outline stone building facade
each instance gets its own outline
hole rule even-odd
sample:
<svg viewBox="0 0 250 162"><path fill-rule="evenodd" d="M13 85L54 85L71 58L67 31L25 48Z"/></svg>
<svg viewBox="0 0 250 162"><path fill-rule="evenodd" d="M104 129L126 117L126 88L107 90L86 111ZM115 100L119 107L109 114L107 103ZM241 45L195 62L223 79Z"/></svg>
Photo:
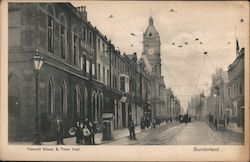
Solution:
<svg viewBox="0 0 250 162"><path fill-rule="evenodd" d="M53 127L55 120L59 117L63 119L65 127L64 136L68 136L68 129L78 120L82 121L86 118L95 123L101 132L102 126L102 113L112 113L114 117L114 129L120 129L128 126L128 120L133 119L136 124L140 124L140 120L144 114L151 114L150 103L148 99L150 85L147 72L145 69L145 63L137 60L136 54L132 54L133 58L116 50L110 40L88 21L87 16L86 7L75 7L68 3L9 3L9 72L8 88L9 110L9 141L31 141L35 130L35 75L32 58L38 52L44 59L44 63L39 74L38 92L39 104L39 129L43 140L55 139L54 127Z"/></svg>
<svg viewBox="0 0 250 162"><path fill-rule="evenodd" d="M155 27L154 26L153 19L154 18L150 17L148 26L146 30L143 34L143 47L142 58L144 61L149 75L149 79L151 87L150 93L151 92L150 100L152 108L151 115L152 113L152 119L156 120L169 119L174 117L173 111L180 113L180 111L175 111L174 107L175 108L177 109L174 103L175 101L172 92L170 95L170 91L166 89L166 86L164 82L164 78L162 77L161 68L161 51L160 49L161 45L160 36ZM168 113L166 112L170 112L170 114ZM170 97L165 97L168 96ZM172 100L172 105L171 103ZM179 106L180 108L180 103Z"/></svg>
<svg viewBox="0 0 250 162"><path fill-rule="evenodd" d="M228 95L230 100L229 104L229 108L227 112L227 116L229 117L230 122L237 123L238 126L244 128L244 81L244 61L245 49L243 48L239 49L239 47L236 52L236 58L233 62L233 63L229 65L228 70L228 75L229 83L227 89L228 87Z"/></svg>

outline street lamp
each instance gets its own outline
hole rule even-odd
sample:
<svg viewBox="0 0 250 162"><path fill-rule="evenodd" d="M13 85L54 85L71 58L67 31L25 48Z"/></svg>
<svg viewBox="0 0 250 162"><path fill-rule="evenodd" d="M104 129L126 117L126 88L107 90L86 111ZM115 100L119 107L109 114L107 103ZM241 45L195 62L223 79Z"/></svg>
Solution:
<svg viewBox="0 0 250 162"><path fill-rule="evenodd" d="M44 61L44 58L43 57L39 55L39 51L40 50L36 49L36 53L34 57L33 55L32 61L33 60L35 72L36 74L36 99L35 116L35 120L36 128L34 144L39 145L41 144L40 140L39 127L38 118L39 114L38 109L39 105L38 88L38 81L39 73Z"/></svg>

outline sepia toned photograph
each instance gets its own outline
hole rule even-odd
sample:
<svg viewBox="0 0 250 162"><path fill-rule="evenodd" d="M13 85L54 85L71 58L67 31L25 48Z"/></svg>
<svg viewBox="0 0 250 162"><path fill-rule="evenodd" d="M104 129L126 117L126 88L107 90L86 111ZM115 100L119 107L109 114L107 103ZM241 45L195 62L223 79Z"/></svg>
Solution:
<svg viewBox="0 0 250 162"><path fill-rule="evenodd" d="M243 1L128 1L82 1L60 2L7 2L8 21L7 26L8 41L7 46L7 97L7 145L12 146L28 146L26 151L33 151L41 146L60 146L61 150L71 146L76 146L75 150L91 146L91 150L105 145L107 149L117 146L139 145L142 149L146 146L192 146L192 152L220 152L218 145L243 147L249 144L247 132L249 127L246 122L249 114L248 92L249 81L247 77L249 68L248 56L249 34L249 4Z"/></svg>

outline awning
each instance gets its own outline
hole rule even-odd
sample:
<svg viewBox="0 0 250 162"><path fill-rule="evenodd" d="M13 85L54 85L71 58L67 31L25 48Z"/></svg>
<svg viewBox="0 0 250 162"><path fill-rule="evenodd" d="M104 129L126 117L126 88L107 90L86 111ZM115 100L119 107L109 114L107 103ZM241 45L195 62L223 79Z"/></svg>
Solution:
<svg viewBox="0 0 250 162"><path fill-rule="evenodd" d="M102 115L102 119L112 119L113 118L113 114L111 113L103 113Z"/></svg>

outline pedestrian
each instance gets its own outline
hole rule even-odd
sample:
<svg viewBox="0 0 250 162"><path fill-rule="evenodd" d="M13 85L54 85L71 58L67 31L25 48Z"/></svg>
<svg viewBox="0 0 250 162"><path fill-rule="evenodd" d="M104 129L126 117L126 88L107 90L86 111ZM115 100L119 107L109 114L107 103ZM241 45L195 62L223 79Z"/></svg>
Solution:
<svg viewBox="0 0 250 162"><path fill-rule="evenodd" d="M153 121L153 128L156 128L156 122L154 118Z"/></svg>
<svg viewBox="0 0 250 162"><path fill-rule="evenodd" d="M90 144L96 145L95 144L95 138L94 140L95 132L95 123L94 125L91 121L89 124L90 128L89 129L91 134L90 137Z"/></svg>
<svg viewBox="0 0 250 162"><path fill-rule="evenodd" d="M91 134L88 128L87 129L87 125L84 125L83 132L84 144L87 144L87 146L90 142L89 137L90 139L90 134Z"/></svg>
<svg viewBox="0 0 250 162"><path fill-rule="evenodd" d="M133 120L131 120L129 125L130 139L134 139L135 140L136 139L135 134L135 126Z"/></svg>
<svg viewBox="0 0 250 162"><path fill-rule="evenodd" d="M90 123L88 119L89 118L85 118L84 125L86 125L89 130L90 128L89 123Z"/></svg>
<svg viewBox="0 0 250 162"><path fill-rule="evenodd" d="M77 144L82 145L83 143L83 130L84 126L82 122L80 122L79 131L78 137L79 135L78 140L79 138L79 143Z"/></svg>
<svg viewBox="0 0 250 162"><path fill-rule="evenodd" d="M63 126L63 122L61 118L59 117L57 117L55 125L55 128L57 136L57 145L62 144L63 145L64 144L63 141L63 128L64 130Z"/></svg>
<svg viewBox="0 0 250 162"><path fill-rule="evenodd" d="M145 121L143 119L141 122L141 130L144 131L145 129Z"/></svg>
<svg viewBox="0 0 250 162"><path fill-rule="evenodd" d="M76 144L79 144L80 143L79 139L80 141L80 131L81 133L80 123L78 120L75 124L76 132L75 130L76 140Z"/></svg>

